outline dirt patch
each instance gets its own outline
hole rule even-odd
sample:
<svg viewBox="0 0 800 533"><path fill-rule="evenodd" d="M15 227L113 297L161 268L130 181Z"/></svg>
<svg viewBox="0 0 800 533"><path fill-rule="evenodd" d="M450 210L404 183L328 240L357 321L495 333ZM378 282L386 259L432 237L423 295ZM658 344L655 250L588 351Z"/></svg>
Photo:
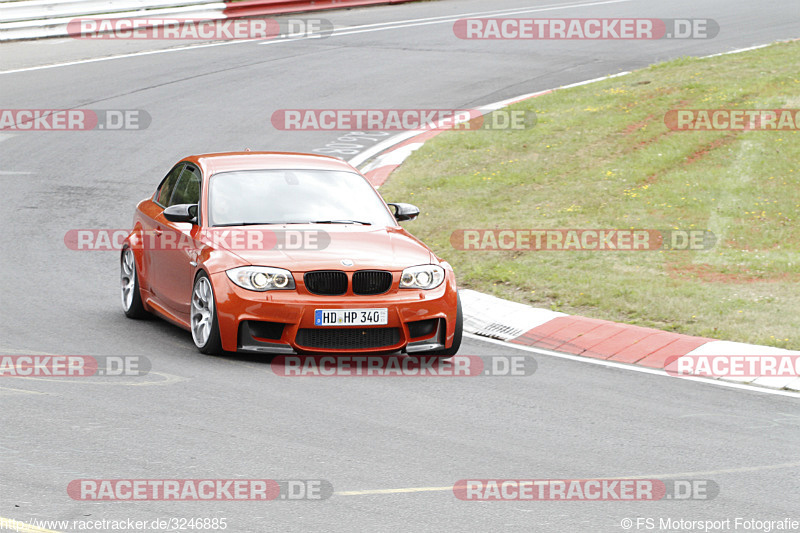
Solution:
<svg viewBox="0 0 800 533"><path fill-rule="evenodd" d="M642 128L648 125L656 116L650 113L644 120L630 125L625 128L622 133L625 135L629 135Z"/></svg>
<svg viewBox="0 0 800 533"><path fill-rule="evenodd" d="M710 143L692 154L686 158L685 164L690 165L700 160L716 149L729 145L738 137L738 133L732 133Z"/></svg>
<svg viewBox="0 0 800 533"><path fill-rule="evenodd" d="M800 280L800 274L785 272L772 272L768 273L752 271L751 269L743 268L733 271L727 267L723 272L719 267L705 263L695 264L667 263L666 270L669 276L674 279L692 279L710 283L743 284L763 282L767 283L786 282Z"/></svg>

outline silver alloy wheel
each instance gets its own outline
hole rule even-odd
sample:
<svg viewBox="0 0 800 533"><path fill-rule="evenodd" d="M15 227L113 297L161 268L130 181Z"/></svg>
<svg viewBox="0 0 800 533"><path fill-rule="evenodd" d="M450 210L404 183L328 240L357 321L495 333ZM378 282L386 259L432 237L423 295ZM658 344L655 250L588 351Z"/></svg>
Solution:
<svg viewBox="0 0 800 533"><path fill-rule="evenodd" d="M134 255L131 249L127 248L122 255L121 266L121 294L123 309L129 311L132 305L136 288L136 271Z"/></svg>
<svg viewBox="0 0 800 533"><path fill-rule="evenodd" d="M207 277L201 275L196 282L192 293L190 323L192 336L196 346L200 348L206 345L212 330L214 315L214 298L210 282Z"/></svg>

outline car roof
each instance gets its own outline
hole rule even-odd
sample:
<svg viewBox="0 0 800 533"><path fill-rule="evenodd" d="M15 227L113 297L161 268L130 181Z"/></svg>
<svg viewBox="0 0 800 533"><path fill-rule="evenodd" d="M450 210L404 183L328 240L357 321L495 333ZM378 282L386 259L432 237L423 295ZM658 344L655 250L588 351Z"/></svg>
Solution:
<svg viewBox="0 0 800 533"><path fill-rule="evenodd" d="M341 159L325 155L285 152L256 152L247 151L241 152L214 153L190 156L182 160L194 162L200 167L204 175L209 176L221 172L243 170L285 169L333 170L354 172L353 167Z"/></svg>

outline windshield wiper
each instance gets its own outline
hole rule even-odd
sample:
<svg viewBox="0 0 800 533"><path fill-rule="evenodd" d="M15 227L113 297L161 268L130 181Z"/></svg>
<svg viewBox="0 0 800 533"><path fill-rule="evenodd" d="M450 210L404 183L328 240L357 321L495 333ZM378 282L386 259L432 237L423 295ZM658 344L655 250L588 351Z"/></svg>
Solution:
<svg viewBox="0 0 800 533"><path fill-rule="evenodd" d="M263 225L271 225L294 224L311 224L311 221L267 221L263 222L242 222L221 224L217 224L212 227L225 227L240 226Z"/></svg>
<svg viewBox="0 0 800 533"><path fill-rule="evenodd" d="M251 222L242 222L219 224L214 225L213 227L226 227L241 226L266 225L315 224L347 224L372 225L370 222L343 219L339 220L328 220L306 221L273 221Z"/></svg>
<svg viewBox="0 0 800 533"><path fill-rule="evenodd" d="M320 220L316 221L313 221L313 223L318 224L351 224L368 225L372 225L371 223L362 221L352 220Z"/></svg>

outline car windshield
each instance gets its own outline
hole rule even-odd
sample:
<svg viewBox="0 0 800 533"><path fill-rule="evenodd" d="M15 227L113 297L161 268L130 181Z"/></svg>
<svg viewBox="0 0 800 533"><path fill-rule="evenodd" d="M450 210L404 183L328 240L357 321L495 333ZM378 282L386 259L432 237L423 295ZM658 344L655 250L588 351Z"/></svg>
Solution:
<svg viewBox="0 0 800 533"><path fill-rule="evenodd" d="M366 224L381 226L392 226L396 223L376 192L366 180L356 173L340 171L302 170L257 170L222 172L210 177L209 196L210 226L227 226L261 224L314 223L336 224L341 223Z"/></svg>

